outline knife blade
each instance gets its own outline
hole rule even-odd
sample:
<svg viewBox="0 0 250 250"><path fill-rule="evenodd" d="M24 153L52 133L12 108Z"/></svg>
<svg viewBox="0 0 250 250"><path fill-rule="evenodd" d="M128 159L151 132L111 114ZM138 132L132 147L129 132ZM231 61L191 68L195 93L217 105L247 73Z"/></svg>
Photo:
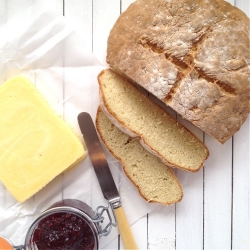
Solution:
<svg viewBox="0 0 250 250"><path fill-rule="evenodd" d="M78 116L78 121L81 132L83 135L84 141L88 150L89 155L95 172L100 186L105 199L110 203L115 215L120 233L125 247L127 249L137 249L137 247L128 223L120 200L120 196L116 186L111 172L103 150L100 141L93 121L89 113L81 112Z"/></svg>
<svg viewBox="0 0 250 250"><path fill-rule="evenodd" d="M80 128L81 132L83 135L86 146L98 180L103 194L105 199L107 199L113 206L115 208L120 206L120 196L114 181L103 150L91 116L87 113L83 112L78 115L78 121Z"/></svg>

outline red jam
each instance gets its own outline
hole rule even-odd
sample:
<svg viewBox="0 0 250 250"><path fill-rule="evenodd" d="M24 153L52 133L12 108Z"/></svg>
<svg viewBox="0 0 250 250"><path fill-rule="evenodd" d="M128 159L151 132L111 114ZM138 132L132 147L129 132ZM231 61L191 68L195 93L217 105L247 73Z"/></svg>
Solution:
<svg viewBox="0 0 250 250"><path fill-rule="evenodd" d="M38 225L33 234L32 243L36 243L38 250L76 250L80 249L93 250L95 242L94 235L90 227L85 220L78 216L74 214L64 212L60 212L48 216L40 221Z"/></svg>

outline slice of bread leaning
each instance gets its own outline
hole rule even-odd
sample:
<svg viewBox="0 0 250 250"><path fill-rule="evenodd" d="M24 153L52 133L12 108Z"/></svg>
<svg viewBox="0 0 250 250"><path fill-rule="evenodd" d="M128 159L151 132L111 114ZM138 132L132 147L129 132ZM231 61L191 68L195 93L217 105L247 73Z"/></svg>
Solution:
<svg viewBox="0 0 250 250"><path fill-rule="evenodd" d="M180 124L173 118L162 108L156 104L143 94L132 84L111 69L106 69L101 72L98 77L101 105L102 109L114 125L132 137L139 137L142 145L149 151L157 156L167 165L194 172L199 170L203 165L209 154L207 147L195 136L188 130Z"/></svg>
<svg viewBox="0 0 250 250"><path fill-rule="evenodd" d="M97 112L96 121L96 127L99 134L106 147L117 160L121 162L124 172L131 181L137 188L140 194L146 201L169 205L180 201L183 196L182 188L179 182L170 168L163 164L161 160L144 149L137 138L132 138L116 127L99 108Z"/></svg>

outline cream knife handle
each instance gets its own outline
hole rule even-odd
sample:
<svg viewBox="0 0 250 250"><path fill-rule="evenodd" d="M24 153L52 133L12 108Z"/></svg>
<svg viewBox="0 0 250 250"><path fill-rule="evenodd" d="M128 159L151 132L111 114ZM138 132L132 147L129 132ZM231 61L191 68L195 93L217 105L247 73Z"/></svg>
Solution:
<svg viewBox="0 0 250 250"><path fill-rule="evenodd" d="M127 250L132 249L137 249L137 247L132 234L127 220L123 209L121 205L120 207L114 209L114 211L116 218L119 230L125 247Z"/></svg>

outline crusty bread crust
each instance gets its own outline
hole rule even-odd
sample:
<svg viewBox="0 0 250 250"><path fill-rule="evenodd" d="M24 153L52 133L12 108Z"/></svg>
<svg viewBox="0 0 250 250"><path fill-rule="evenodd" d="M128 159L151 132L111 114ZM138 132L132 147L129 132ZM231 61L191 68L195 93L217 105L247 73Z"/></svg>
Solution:
<svg viewBox="0 0 250 250"><path fill-rule="evenodd" d="M131 166L127 166L134 164L130 160L129 164L124 158L124 156L127 152L129 154L128 150L129 146L124 145L124 137L127 142L125 143L133 143L128 135L125 134L117 128L116 131L120 131L118 134L113 132L112 137L112 141L109 136L108 138L107 133L110 134L110 128L105 127L108 125L103 124L103 113L100 107L98 107L95 121L96 125L97 131L101 139L105 146L109 151L122 165L123 170L125 174L137 189L142 198L151 203L157 203L165 205L171 205L182 200L183 192L182 187L172 170L166 166L162 166L162 163L159 161L154 161L155 165L151 166L150 164L153 156L147 155L150 159L147 161L149 166L136 166L136 175L142 175L143 171L142 172L143 168L148 168L147 170L153 169L154 175L151 175L151 185L154 185L154 181L159 182L159 176L162 172L166 174L166 186L157 187L157 192L152 192L150 196L145 190L145 184L142 180L143 178L138 179L134 177L134 173L130 171L132 170ZM158 192L165 194L165 199L156 196ZM169 189L169 182L176 187L175 188ZM120 146L120 150L116 150L118 148L113 146L118 144ZM138 158L140 161L140 157L144 157L143 150L141 150L142 154ZM137 148L141 147L139 143L135 144ZM111 142L115 139L116 143ZM130 151L131 155L134 153ZM111 130L114 131L114 129Z"/></svg>
<svg viewBox="0 0 250 250"><path fill-rule="evenodd" d="M100 99L100 106L102 110L112 123L122 131L132 137L137 137L140 141L141 145L152 154L160 158L163 163L171 167L175 167L192 172L199 171L210 154L206 146L190 131L179 123L173 118L169 116L167 112L144 95L134 86L124 78L111 69L105 69L98 76ZM143 106L148 107L145 113L140 114L146 117L151 117L153 112L160 119L163 117L166 126L164 130L167 130L167 126L172 127L177 134L176 140L181 140L178 144L178 148L168 149L168 141L166 144L164 140L171 140L166 138L162 138L161 135L157 135L159 140L164 144L159 150L153 146L147 141L148 137L142 131L136 130L129 126L126 119L122 118L121 110L114 112L116 105L112 105L108 99L107 95L107 91L109 91L113 88L109 86L112 81L121 81L123 84L125 89L131 89L137 96L129 96L124 98L128 106L124 106L132 108L130 103L134 97L139 99L143 102ZM187 155L184 162L178 164L172 160L172 161L162 152L166 150L180 150L175 157L180 158L182 154ZM118 92L117 95L112 95L112 99L117 103L120 101ZM197 154L197 162L193 162L190 166L188 161L191 158L195 158ZM154 130L154 126L148 124L144 126L150 130ZM140 108L132 107L135 109L137 114L143 112ZM185 146L184 153L180 148ZM160 122L155 120L153 123ZM124 97L120 96L120 100ZM138 106L139 102L134 106ZM133 116L132 114L128 114L129 116ZM134 117L135 121L138 117ZM194 151L193 148L197 148ZM162 132L167 133L167 131ZM108 88L108 90L104 89Z"/></svg>
<svg viewBox="0 0 250 250"><path fill-rule="evenodd" d="M140 85L191 122L223 144L238 130L247 118L250 111L250 52L249 48L250 40L249 30L250 24L249 18L240 10L225 1L219 0L137 0L124 12L120 16L111 31L108 39L107 62L112 68L130 80Z"/></svg>

